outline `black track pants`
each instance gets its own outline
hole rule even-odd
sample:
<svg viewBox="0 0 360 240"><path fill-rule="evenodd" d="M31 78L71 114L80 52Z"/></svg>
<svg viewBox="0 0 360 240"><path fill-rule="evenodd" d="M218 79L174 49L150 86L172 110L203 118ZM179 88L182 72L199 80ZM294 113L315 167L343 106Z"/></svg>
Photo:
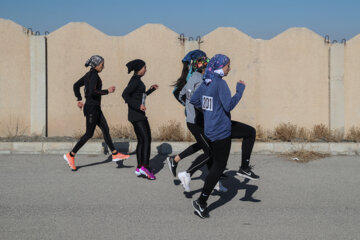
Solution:
<svg viewBox="0 0 360 240"><path fill-rule="evenodd" d="M77 153L80 148L93 136L96 126L97 124L101 130L103 134L104 139L111 151L114 151L115 149L109 132L109 128L106 120L101 110L102 109L96 109L91 112L87 113L86 118L86 132L80 139L74 147L72 151L72 152Z"/></svg>
<svg viewBox="0 0 360 240"><path fill-rule="evenodd" d="M217 182L219 181L222 174L226 167L228 159L230 153L231 143L231 137L229 137L224 139L216 141L210 143L212 155L212 165L209 172L208 176L206 177L203 189L199 199L200 204L205 204L214 188Z"/></svg>
<svg viewBox="0 0 360 240"><path fill-rule="evenodd" d="M143 166L147 168L149 167L149 163L151 148L151 133L149 124L147 118L146 120L136 121L137 122L132 122L136 136L137 136L137 144L136 151L138 167L139 167Z"/></svg>
<svg viewBox="0 0 360 240"><path fill-rule="evenodd" d="M232 139L238 139L242 138L243 139L242 146L242 160L241 167L246 169L249 165L249 163L256 137L256 130L252 127L243 123L234 121L231 121L232 125L231 136Z"/></svg>

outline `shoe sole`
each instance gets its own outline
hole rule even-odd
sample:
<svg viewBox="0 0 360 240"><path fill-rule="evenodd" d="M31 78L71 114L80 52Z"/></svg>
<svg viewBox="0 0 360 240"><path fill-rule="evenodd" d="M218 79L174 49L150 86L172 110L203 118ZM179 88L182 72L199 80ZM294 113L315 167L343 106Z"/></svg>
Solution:
<svg viewBox="0 0 360 240"><path fill-rule="evenodd" d="M147 172L145 172L141 170L140 169L140 173L146 177L147 179L152 180L156 180L156 177L153 178L151 177L147 174L145 173Z"/></svg>
<svg viewBox="0 0 360 240"><path fill-rule="evenodd" d="M251 180L255 180L255 181L259 179L257 178L253 178L247 175L239 173L236 173L237 175Z"/></svg>
<svg viewBox="0 0 360 240"><path fill-rule="evenodd" d="M200 218L205 219L205 218L201 213L195 206L195 205L194 201L192 204L193 206L195 215L199 216Z"/></svg>
<svg viewBox="0 0 360 240"><path fill-rule="evenodd" d="M64 153L63 157L65 161L66 161L68 166L72 171L76 171L78 169L72 169L67 158L65 154Z"/></svg>
<svg viewBox="0 0 360 240"><path fill-rule="evenodd" d="M130 158L130 156L125 158L120 158L112 159L113 162L116 162L121 160L125 160L129 158Z"/></svg>
<svg viewBox="0 0 360 240"><path fill-rule="evenodd" d="M171 162L170 161L170 157L167 157L166 160L168 164L169 169L171 173L175 178L177 176L173 174L175 173L172 172Z"/></svg>

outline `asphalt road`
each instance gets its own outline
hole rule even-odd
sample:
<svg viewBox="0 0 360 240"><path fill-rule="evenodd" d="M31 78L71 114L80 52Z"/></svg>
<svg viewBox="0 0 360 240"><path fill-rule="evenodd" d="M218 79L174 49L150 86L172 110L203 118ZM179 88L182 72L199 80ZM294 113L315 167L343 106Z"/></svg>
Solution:
<svg viewBox="0 0 360 240"><path fill-rule="evenodd" d="M193 214L192 201L198 197L206 174L206 170L200 171L194 175L191 184L192 192L185 195L177 179L172 177L166 164L164 155L154 155L151 163L158 180L152 181L136 177L134 173L136 162L135 156L118 165L112 162L104 155L79 155L76 160L79 170L75 172L70 171L61 155L44 155L0 155L0 239L53 239L194 239L198 240L225 239L287 239L360 239L360 157L331 157L307 163L298 163L271 155L255 155L252 159L257 174L262 178L258 181L247 181L235 175L240 163L240 155L231 155L228 164L227 177L223 184L230 189L227 193L220 195L216 193L209 198L210 218L204 220ZM186 169L195 156L184 160L178 167L180 171Z"/></svg>

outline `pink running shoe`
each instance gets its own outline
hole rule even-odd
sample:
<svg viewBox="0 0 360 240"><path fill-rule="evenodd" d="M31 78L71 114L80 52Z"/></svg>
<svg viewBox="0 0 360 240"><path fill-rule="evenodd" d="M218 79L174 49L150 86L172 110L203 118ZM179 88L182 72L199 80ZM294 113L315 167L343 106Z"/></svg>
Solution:
<svg viewBox="0 0 360 240"><path fill-rule="evenodd" d="M149 170L143 166L140 168L140 173L144 175L149 179L151 180L155 180L156 178L154 174Z"/></svg>
<svg viewBox="0 0 360 240"><path fill-rule="evenodd" d="M135 173L138 177L139 176L141 175L140 168L136 168Z"/></svg>

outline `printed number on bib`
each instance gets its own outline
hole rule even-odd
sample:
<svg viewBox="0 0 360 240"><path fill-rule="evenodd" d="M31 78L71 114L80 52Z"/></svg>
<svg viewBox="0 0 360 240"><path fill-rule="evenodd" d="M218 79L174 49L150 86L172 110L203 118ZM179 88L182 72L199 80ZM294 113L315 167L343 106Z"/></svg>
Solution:
<svg viewBox="0 0 360 240"><path fill-rule="evenodd" d="M202 109L208 111L213 111L213 97L206 96L202 96Z"/></svg>

